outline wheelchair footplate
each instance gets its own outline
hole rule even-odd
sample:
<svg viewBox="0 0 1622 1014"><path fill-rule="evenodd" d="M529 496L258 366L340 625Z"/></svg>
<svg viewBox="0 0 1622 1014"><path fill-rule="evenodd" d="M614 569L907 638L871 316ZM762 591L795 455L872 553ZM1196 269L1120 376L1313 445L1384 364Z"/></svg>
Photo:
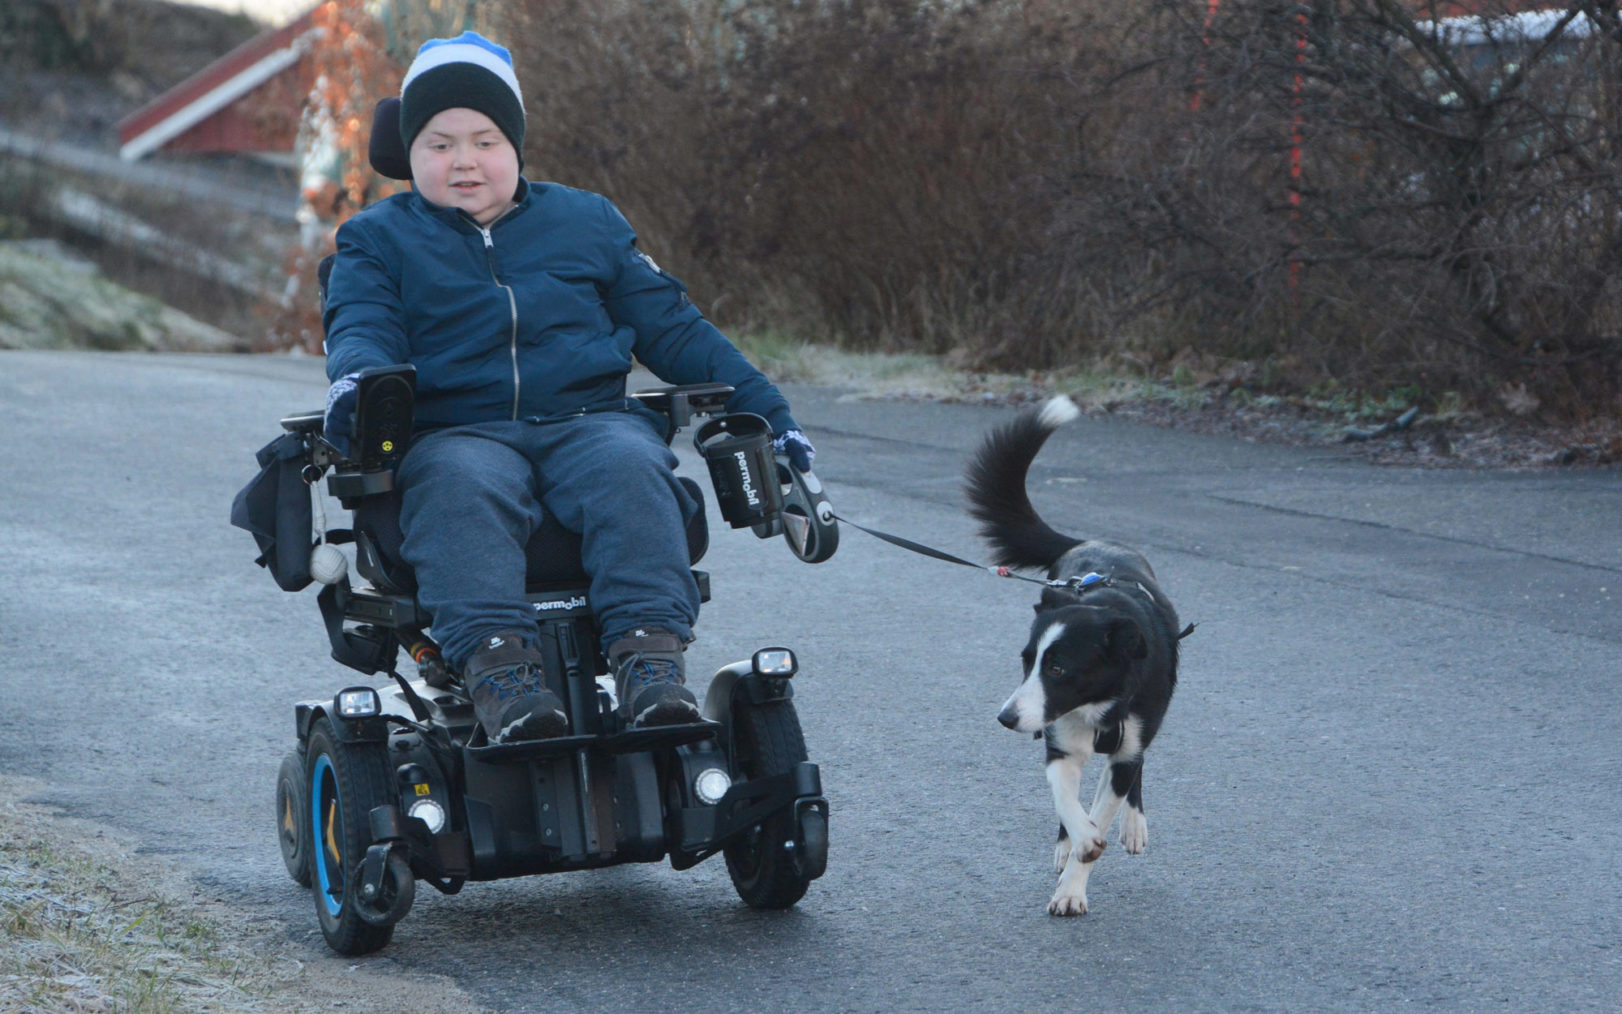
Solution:
<svg viewBox="0 0 1622 1014"><path fill-rule="evenodd" d="M584 748L612 755L643 752L695 743L718 736L724 728L720 723L709 721L702 722L626 730L616 733L573 735L500 744L468 745L464 748L470 756L486 763L516 763L536 759L567 755Z"/></svg>

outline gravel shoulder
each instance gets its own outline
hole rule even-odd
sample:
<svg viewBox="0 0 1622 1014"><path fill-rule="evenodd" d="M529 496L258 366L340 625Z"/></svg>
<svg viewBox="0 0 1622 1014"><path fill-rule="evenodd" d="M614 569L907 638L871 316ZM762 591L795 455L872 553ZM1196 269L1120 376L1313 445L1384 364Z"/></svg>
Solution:
<svg viewBox="0 0 1622 1014"><path fill-rule="evenodd" d="M156 857L138 855L134 843L111 828L62 815L52 809L25 801L43 790L43 782L0 775L0 852L0 1009L17 1012L186 1011L236 1011L287 1014L323 1009L384 1014L408 1010L431 1014L460 1014L483 1010L447 980L404 971L384 956L350 961L288 939L277 924L212 897Z"/></svg>
<svg viewBox="0 0 1622 1014"><path fill-rule="evenodd" d="M1312 447L1381 465L1444 469L1456 468L1530 470L1549 468L1612 466L1622 463L1622 422L1612 419L1585 424L1561 425L1521 419L1491 419L1470 415L1429 416L1395 411L1369 418L1287 401L1265 407L1233 406L1226 392L1204 392L1198 404L1181 405L1173 398L1147 399L1135 403L1094 407L1093 411L1165 427L1259 443Z"/></svg>
<svg viewBox="0 0 1622 1014"><path fill-rule="evenodd" d="M1534 469L1622 465L1622 414L1582 424L1559 424L1511 414L1496 418L1465 412L1426 413L1405 404L1349 406L1320 400L1254 394L1217 367L1189 371L1182 383L1089 374L994 374L953 369L930 356L858 355L820 347L781 349L742 342L748 354L776 379L839 387L851 398L950 402L1005 407L1040 401L1059 393L1069 394L1087 414L1254 443L1321 448L1324 453L1380 465L1440 469Z"/></svg>

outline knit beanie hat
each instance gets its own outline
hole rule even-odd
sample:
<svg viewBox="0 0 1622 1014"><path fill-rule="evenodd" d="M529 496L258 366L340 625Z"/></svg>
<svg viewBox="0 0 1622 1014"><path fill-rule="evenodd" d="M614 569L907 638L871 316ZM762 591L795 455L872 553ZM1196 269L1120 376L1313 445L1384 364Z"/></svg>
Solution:
<svg viewBox="0 0 1622 1014"><path fill-rule="evenodd" d="M470 30L453 39L432 39L422 44L402 83L400 113L400 134L407 152L417 135L434 115L448 108L471 108L488 116L521 154L525 130L525 116L520 87L507 49Z"/></svg>

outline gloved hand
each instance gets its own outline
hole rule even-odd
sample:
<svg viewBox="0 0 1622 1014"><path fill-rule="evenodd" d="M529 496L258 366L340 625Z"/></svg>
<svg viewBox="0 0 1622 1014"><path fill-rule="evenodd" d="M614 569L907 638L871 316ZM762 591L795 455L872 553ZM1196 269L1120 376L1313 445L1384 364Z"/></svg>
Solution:
<svg viewBox="0 0 1622 1014"><path fill-rule="evenodd" d="M333 382L329 389L323 425L323 438L345 457L349 456L358 396L357 380L360 374L350 373Z"/></svg>
<svg viewBox="0 0 1622 1014"><path fill-rule="evenodd" d="M814 447L802 431L797 429L791 429L775 436L773 443L774 453L787 456L792 467L802 473L809 473L816 453Z"/></svg>

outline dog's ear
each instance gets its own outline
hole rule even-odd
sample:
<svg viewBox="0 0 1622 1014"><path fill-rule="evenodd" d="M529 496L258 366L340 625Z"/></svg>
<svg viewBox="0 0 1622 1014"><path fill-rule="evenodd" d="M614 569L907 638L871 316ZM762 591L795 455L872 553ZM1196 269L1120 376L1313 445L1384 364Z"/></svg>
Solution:
<svg viewBox="0 0 1622 1014"><path fill-rule="evenodd" d="M1110 625L1107 637L1108 649L1114 656L1124 660L1135 660L1147 657L1148 649L1146 641L1139 627L1133 620L1124 617L1113 620Z"/></svg>
<svg viewBox="0 0 1622 1014"><path fill-rule="evenodd" d="M1078 604L1079 600L1077 596L1066 590L1053 587L1045 587L1042 593L1040 602L1034 607L1038 614L1047 611Z"/></svg>

